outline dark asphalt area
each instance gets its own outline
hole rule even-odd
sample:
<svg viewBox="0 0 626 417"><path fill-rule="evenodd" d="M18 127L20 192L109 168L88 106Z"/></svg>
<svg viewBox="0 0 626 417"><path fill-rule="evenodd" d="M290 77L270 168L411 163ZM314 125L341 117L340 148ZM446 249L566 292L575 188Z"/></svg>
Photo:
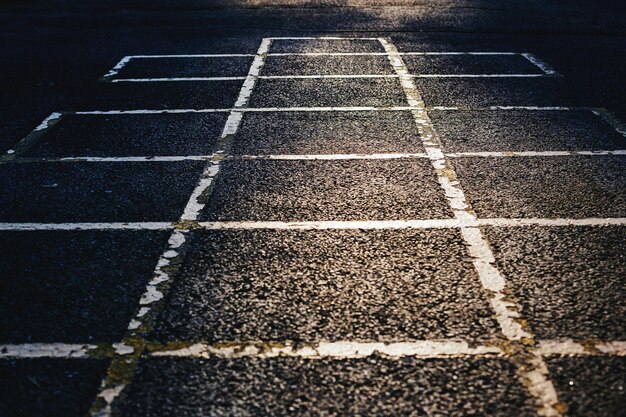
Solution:
<svg viewBox="0 0 626 417"><path fill-rule="evenodd" d="M528 366L544 340L583 350L538 355L556 397L550 417L626 417L626 131L619 121L626 121L626 5L621 1L563 0L184 0L0 1L0 362L0 417L333 416L541 416L550 393L536 394ZM338 342L415 344L427 341L497 348L501 353L392 356L379 353L357 357L151 355L151 350L185 348L197 342L223 348L255 342L268 349L288 342L301 346ZM386 38L397 48L424 103L450 165L434 171L417 113L408 109L407 93L379 40L289 39L273 41L266 57L246 106L251 108L330 107L381 107L377 110L245 111L235 133L220 137L264 37ZM445 181L462 188L475 218L532 221L575 219L587 225L476 225L494 256L475 254L469 238L458 226L306 230L302 222L454 222L453 193ZM518 322L532 337L512 342L492 301L499 295L519 308ZM262 228L209 230L217 222L295 222L302 230ZM200 177L212 180L192 220L183 215ZM116 223L91 230L58 230L35 230L34 223ZM147 287L161 284L161 273L170 277L153 312L141 312ZM103 413L94 412L110 381L119 378L125 387ZM508 284L501 292L488 288L482 262L494 266ZM183 55L178 57L131 59L116 75L102 79L125 55ZM123 79L171 78L224 77L228 79L130 82ZM71 345L89 353L54 357L53 348ZM171 240L172 228L185 228L184 251ZM529 52L557 72L551 75L520 53ZM508 54L411 55L407 52L469 52ZM133 333L134 320L144 315L154 321ZM362 159L363 154L412 154L403 157ZM151 110L132 114L96 114L113 110ZM207 161L218 150L224 151L211 159L220 172L206 171ZM149 227L124 230L128 222L145 222ZM120 343L133 344L134 354L125 357ZM41 128L42 121L55 112L64 113ZM188 57L199 53L242 56ZM498 156L457 154L499 152Z"/></svg>

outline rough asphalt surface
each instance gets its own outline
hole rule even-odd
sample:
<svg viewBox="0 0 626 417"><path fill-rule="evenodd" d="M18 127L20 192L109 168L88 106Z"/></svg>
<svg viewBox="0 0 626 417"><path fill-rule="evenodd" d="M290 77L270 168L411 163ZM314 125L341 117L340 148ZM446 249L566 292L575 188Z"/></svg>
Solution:
<svg viewBox="0 0 626 417"><path fill-rule="evenodd" d="M537 151L624 151L626 138L604 115L626 122L626 7L618 1L366 0L105 1L7 0L0 3L0 248L0 417L87 417L105 379L127 370L126 385L104 416L540 416L540 406L524 373L527 358L506 340L460 228L281 230L271 229L201 230L199 223L179 222L176 227L190 228L182 254L164 268L172 279L150 326L139 336L148 348L132 360L119 353L159 259L167 256L170 232L152 224L178 222L211 154L226 144L225 156L196 217L200 222L453 221L454 214L429 159L412 112L387 107L407 107L407 97L386 55L314 55L322 53L386 53L378 40L276 40L267 56L246 107L384 107L378 111L245 111L235 135L220 139L229 111L134 114L75 114L81 111L133 110L232 109L263 37L386 37L401 52L530 52L559 73L552 77L521 55L403 55L403 59L423 99L440 140L474 213L480 219L579 219L593 225L485 225L480 228L493 253L492 264L509 283L504 296L520 306L521 320L534 337L526 347L533 350L543 341L580 344L585 352L543 354L549 380L558 396L557 417L626 417L626 349L612 355L595 347L601 343L626 341L626 155L531 155ZM372 354L364 357L158 357L149 352L198 342L225 347L248 343L308 345L343 342L467 342L469 346L497 346L504 353L429 357ZM113 82L100 79L126 55L184 55L180 57L133 59L112 78L228 77L224 80ZM95 345L96 351L72 357L9 355L13 348ZM107 230L33 230L35 223L80 223L118 224ZM403 159L355 159L355 154L399 154L413 154ZM122 230L125 222L148 222L156 229ZM41 130L31 133L52 112L67 112ZM188 57L194 54L235 54L244 56ZM530 106L526 109L494 109L489 106ZM315 75L341 75L335 78L306 78ZM572 107L537 110L535 106ZM58 160L69 156L93 160ZM466 153L500 152L499 156Z"/></svg>

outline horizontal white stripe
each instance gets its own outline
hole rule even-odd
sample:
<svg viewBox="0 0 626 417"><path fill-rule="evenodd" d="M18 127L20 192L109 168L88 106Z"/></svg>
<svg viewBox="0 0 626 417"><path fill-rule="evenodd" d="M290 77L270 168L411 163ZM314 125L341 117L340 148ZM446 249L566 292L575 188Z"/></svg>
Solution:
<svg viewBox="0 0 626 417"><path fill-rule="evenodd" d="M88 344L80 345L82 344L44 343L35 343L31 344L5 345L0 345L0 358L6 359L17 358L84 358L88 352L97 348L97 346Z"/></svg>
<svg viewBox="0 0 626 417"><path fill-rule="evenodd" d="M291 222L269 221L233 221L199 222L198 226L205 229L269 229L292 230L341 229L425 229L475 227L485 226L504 227L543 226L549 227L564 226L619 226L626 225L626 218L594 218L572 219L559 218L555 219L537 218L520 219L508 218L488 218L472 220L442 219L407 220L357 221L311 221ZM67 230L158 230L173 229L175 224L166 222L101 222L87 223L83 222L71 223L19 223L0 223L0 230L8 231ZM184 227L178 228L185 231Z"/></svg>
<svg viewBox="0 0 626 417"><path fill-rule="evenodd" d="M256 77L260 79L272 80L277 79L294 80L303 79L365 79L388 78L400 78L395 74L333 74L323 75L260 75ZM246 76L224 76L222 77L174 77L152 78L124 78L112 79L111 82L116 83L129 82L133 83L150 82L176 82L221 81L230 81L245 80ZM407 76L414 78L523 78L544 77L548 74L407 74Z"/></svg>
<svg viewBox="0 0 626 417"><path fill-rule="evenodd" d="M241 112L334 112L363 111L406 111L415 110L415 107L405 106L376 107L370 106L338 106L336 107L277 107L255 108L237 108L187 109L135 109L123 110L119 109L111 110L98 110L67 112L62 114L67 115L117 115L132 114L136 115L145 114L166 114L189 113L217 113L230 112L234 110ZM594 108L584 107L559 107L555 106L549 107L527 106L497 106L469 108L454 106L434 106L424 108L428 111L485 111L500 110L504 111L513 110L544 111L566 111L581 110L592 111Z"/></svg>
<svg viewBox="0 0 626 417"><path fill-rule="evenodd" d="M382 153L380 154L278 154L260 155L233 155L220 157L227 160L378 160L401 159L431 158L426 153ZM94 162L113 163L118 162L122 163L143 162L177 162L190 160L195 161L206 161L214 159L217 155L194 155L184 156L140 156L118 157L70 157L50 158L44 157L38 158L20 157L8 160L0 161L0 164L58 162ZM626 150L602 150L600 151L506 151L468 152L446 153L445 156L452 158L480 157L485 158L526 157L551 157L574 156L626 156Z"/></svg>
<svg viewBox="0 0 626 417"><path fill-rule="evenodd" d="M158 55L133 55L126 57L132 59L148 59L187 58L212 58L235 57L254 57L256 54L247 54L243 53L241 54L180 54Z"/></svg>
<svg viewBox="0 0 626 417"><path fill-rule="evenodd" d="M301 53L293 52L291 53L271 53L267 54L268 57L277 56L334 56L386 56L389 54L385 52L299 52ZM487 56L502 55L515 55L522 56L522 53L514 52L400 52L399 55L435 56L443 56L450 55L448 56L467 55L483 55Z"/></svg>
<svg viewBox="0 0 626 417"><path fill-rule="evenodd" d="M491 106L486 109L493 110L522 110L545 111L567 111L579 109L588 110L589 108L582 107L578 108L557 106ZM481 110L480 108L476 110Z"/></svg>
<svg viewBox="0 0 626 417"><path fill-rule="evenodd" d="M563 340L544 340L539 342L538 352L543 355L549 356L554 355L603 355L626 356L626 341L589 342L584 344L568 339Z"/></svg>
<svg viewBox="0 0 626 417"><path fill-rule="evenodd" d="M286 343L282 346L276 343L266 344L259 343L212 345L200 343L181 349L153 352L151 356L198 357L212 357L229 358L252 357L261 358L286 357L298 357L311 359L322 358L362 358L377 354L396 357L412 356L430 358L473 355L502 354L501 350L494 346L484 346L470 347L467 342L447 341L425 341L390 343L370 343L342 341L338 342L323 342L307 345Z"/></svg>
<svg viewBox="0 0 626 417"><path fill-rule="evenodd" d="M256 108L244 108L204 109L160 109L114 110L103 110L81 111L75 112L72 114L81 115L123 115L128 114L132 115L151 114L167 114L190 113L229 113L235 110L239 112L332 112L336 111L340 112L355 111L408 111L414 109L410 107L397 106L387 107L348 106L342 107L278 107Z"/></svg>
<svg viewBox="0 0 626 417"><path fill-rule="evenodd" d="M158 230L171 229L174 227L172 223L166 222L112 222L108 223L104 222L96 222L90 223L82 222L72 223L0 223L0 230L11 231L27 231L50 230L136 230Z"/></svg>
<svg viewBox="0 0 626 417"><path fill-rule="evenodd" d="M0 164L17 163L32 163L55 162L99 162L110 163L121 162L125 163L140 162L177 162L190 160L199 161L205 161L213 159L214 155L190 155L188 156L139 156L117 157L95 157L89 156L67 157L42 157L38 158L28 157L20 157L10 160L0 161Z"/></svg>
<svg viewBox="0 0 626 417"><path fill-rule="evenodd" d="M466 341L444 340L426 340L409 342L367 342L345 341L296 344L290 341L223 343L212 344L200 343L190 344L186 347L171 349L158 345L148 346L152 356L186 357L209 357L232 358L248 357L267 358L286 356L312 359L329 358L360 358L378 354L394 357L411 356L429 358L483 355L505 355L497 343L480 345L471 345ZM51 343L34 343L30 344L0 345L0 359L59 358L89 358L89 353L99 349L101 355L124 355L132 352L132 348L121 344L104 345ZM570 356L626 356L626 341L592 341L583 343L567 339L562 340L542 340L538 342L537 354L548 356L565 355Z"/></svg>
<svg viewBox="0 0 626 417"><path fill-rule="evenodd" d="M416 228L420 229L439 228L449 228L460 227L459 221L455 219L433 219L429 220L399 220L377 221L312 221L292 222L270 221L229 221L207 222L200 222L199 225L206 229L281 229L285 230L289 229L300 230L331 229L395 229Z"/></svg>
<svg viewBox="0 0 626 417"><path fill-rule="evenodd" d="M244 76L234 76L230 77L226 76L227 77L185 77L163 78L126 78L112 79L111 82L115 83L128 82L132 82L136 83L141 82L165 82L194 81L227 81L244 80L247 78Z"/></svg>
<svg viewBox="0 0 626 417"><path fill-rule="evenodd" d="M429 158L425 153L385 153L383 154L313 154L303 155L291 154L257 155L246 155L231 157L233 158L247 160L261 159L270 160L357 160L380 159L394 159L417 158Z"/></svg>
<svg viewBox="0 0 626 417"><path fill-rule="evenodd" d="M475 220L476 226L502 226L506 227L525 226L601 226L622 225L626 225L626 218L621 217L619 218L588 218L576 219L558 218L554 219L540 218L516 219L510 218L501 218L479 219Z"/></svg>
<svg viewBox="0 0 626 417"><path fill-rule="evenodd" d="M447 153L445 155L451 158L478 157L547 157L570 156L576 155L583 156L595 156L618 155L626 155L626 150L604 150L600 151L510 151L488 152L469 152Z"/></svg>
<svg viewBox="0 0 626 417"><path fill-rule="evenodd" d="M274 40L361 40L374 41L378 41L378 38L372 37L339 37L323 36L318 37L269 37L263 39Z"/></svg>

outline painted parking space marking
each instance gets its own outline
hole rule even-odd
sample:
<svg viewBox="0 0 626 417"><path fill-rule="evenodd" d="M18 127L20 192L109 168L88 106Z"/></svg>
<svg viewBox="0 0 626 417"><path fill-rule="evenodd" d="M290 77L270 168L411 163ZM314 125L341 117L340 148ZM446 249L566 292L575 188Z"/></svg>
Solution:
<svg viewBox="0 0 626 417"><path fill-rule="evenodd" d="M411 77L406 76L408 71L406 66L394 45L381 37L381 43L389 55L390 63L401 77L401 84L406 94L408 103L414 108L413 113L423 144L431 158L433 167L438 177L441 186L445 191L449 204L457 219L462 221L476 218L466 199L455 172L444 155L436 132L425 109L425 104ZM479 228L463 227L461 233L468 246L468 250L473 259L474 265L483 286L488 292L491 304L504 335L512 342L521 343L526 339L532 340L533 336L521 318L520 307L507 298L508 283L494 265L495 258L489 244ZM529 355L520 356L525 364L518 368L520 377L537 404L540 415L558 417L563 415L558 407L559 401L557 392L550 378L546 363L542 360L541 353L533 352Z"/></svg>
<svg viewBox="0 0 626 417"><path fill-rule="evenodd" d="M245 230L265 229L288 230L307 230L334 229L338 230L399 229L428 229L474 227L490 226L495 227L521 227L538 226L549 227L572 226L626 226L626 218L476 218L474 219L439 219L360 221L299 221L293 222L271 221L229 221L155 222L80 222L58 223L0 223L0 231L21 231L56 230L60 231L67 230L79 231L100 230L160 230L173 229L184 231L199 229L218 230L238 229Z"/></svg>
<svg viewBox="0 0 626 417"><path fill-rule="evenodd" d="M309 359L337 358L335 359L362 358L377 355L392 357L446 358L450 357L491 356L495 355L505 357L510 355L499 340L480 344L475 344L460 340L426 340L402 342L366 342L343 340L328 342L307 343L288 341L262 341L228 342L212 344L203 342L172 342L164 345L159 343L146 343L146 351L149 356L237 358L248 357L264 359L279 357L299 357ZM125 356L133 353L133 348L121 343L102 344L26 343L14 345L0 345L0 359L24 359L41 358L86 359L97 357L110 357ZM566 339L564 340L539 340L537 350L544 356L626 356L626 341L578 341Z"/></svg>
<svg viewBox="0 0 626 417"><path fill-rule="evenodd" d="M0 223L0 230L13 231L46 230L172 230L167 249L160 257L122 343L113 345L52 343L44 344L0 345L0 358L88 358L94 355L113 358L112 369L124 369L122 376L110 372L92 411L92 415L109 416L111 404L126 386L125 378L132 378L137 361L143 356L206 357L230 358L249 357L267 359L284 356L311 359L334 358L362 358L380 354L391 357L413 356L429 358L499 355L523 363L519 375L537 401L540 416L560 416L559 401L542 357L560 355L587 356L599 355L626 356L626 341L537 340L524 323L517 305L507 297L508 283L494 265L494 255L479 227L486 226L499 227L626 226L626 218L478 218L472 211L448 160L456 158L482 158L626 155L626 150L564 151L444 152L427 112L476 110L495 111L521 110L536 111L567 111L581 109L591 111L626 137L624 125L604 109L572 107L496 106L476 109L457 107L427 107L413 81L417 78L444 77L452 78L469 77L539 77L556 75L556 71L533 54L512 52L399 52L391 42L381 38L301 37L264 38L256 54L144 55L126 56L103 78L112 82L196 81L244 80L243 84L233 108L199 109L130 109L53 113L2 159L0 163L73 162L171 162L187 160L208 161L206 166L178 222L42 223ZM410 229L456 228L461 231L483 286L490 292L492 305L503 332L511 343L504 347L501 340L479 344L456 340L430 340L388 343L341 340L307 345L290 341L255 342L251 341L228 341L213 343L179 341L169 346L153 344L143 339L151 328L180 260L185 254L188 233L192 230L271 229L284 230L357 229ZM355 160L429 158L456 218L450 219L367 221L268 222L225 221L199 222L199 217L224 160ZM235 135L245 112L344 112L348 111L411 111L419 128L426 153L228 155L228 145ZM21 158L21 154L66 114L83 115L163 114L168 113L228 113L228 119L222 131L220 148L213 154L205 155L33 158ZM389 107L282 107L248 108L247 104L257 80L274 78L392 78L400 81L409 105ZM246 77L115 78L131 59L191 58L255 57ZM271 56L387 56L397 74L266 76L259 74L265 58ZM541 70L541 74L410 74L401 58L412 55L521 55ZM373 41L381 45L385 52L319 52L269 53L271 40L308 40Z"/></svg>
<svg viewBox="0 0 626 417"><path fill-rule="evenodd" d="M173 229L174 225L170 222L81 222L74 223L0 223L0 230L5 231L49 231L58 230L56 231L71 230L78 231L82 230L86 231L93 230L160 230Z"/></svg>
<svg viewBox="0 0 626 417"><path fill-rule="evenodd" d="M197 113L231 113L236 109L238 113L253 112L341 112L372 111L412 111L414 107L406 106L398 106L379 108L366 106L362 107L296 107L244 108L207 109L121 110L64 112L54 112L41 122L32 132L19 142L3 156L0 156L0 163L13 160L36 144L40 138L66 115L89 116L174 114ZM456 107L439 107L424 107L425 111L511 111L515 110L534 111L588 111L599 117L621 135L626 137L626 125L606 109L589 107L544 107L522 106L494 106L486 108L471 108L463 109ZM567 151L562 150L542 151L536 151L462 152L445 153L446 157L455 158L468 157L557 156L581 155L585 156L624 155L624 149L593 150ZM201 160L214 157L208 155L176 156L93 157L85 156L80 157L48 158L35 158L31 160L24 158L21 162L54 161L120 162L163 161L173 161L194 159ZM272 156L250 155L249 158L288 159L291 156ZM371 154L370 158L364 157L362 159L393 158L384 154ZM316 159L315 156L305 156L301 159ZM336 159L349 159L349 156L342 157ZM263 77L256 75L255 80ZM414 157L422 157L416 153Z"/></svg>
<svg viewBox="0 0 626 417"><path fill-rule="evenodd" d="M175 230L170 237L168 249L162 254L157 263L154 273L154 277L148 284L139 302L139 308L138 312L128 325L128 331L121 343L131 344L139 342L140 346L132 351L133 355L130 360L126 357L112 362L91 411L92 416L110 416L112 403L126 386L129 377L131 380L145 346L144 338L154 324L158 310L163 304L155 304L163 299L178 268L172 268L174 260L184 255L187 230ZM215 153L219 155L226 153L230 142L237 130L243 114L238 110L246 106L256 82L257 77L262 66L271 41L263 40L251 65L249 71L222 131L220 147ZM195 221L206 203L206 197L210 193L213 182L220 169L220 160L213 160L207 165L190 197L188 202L180 219L182 223ZM125 369L121 375L119 369Z"/></svg>
<svg viewBox="0 0 626 417"><path fill-rule="evenodd" d="M539 69L541 73L517 73L469 74L461 73L441 74L433 73L407 74L412 77L421 78L525 78L553 76L559 75L554 69L535 55L529 53L507 52L451 52L447 51L425 52L410 52L398 52L399 56L481 56L485 57L494 56L518 56L523 58ZM122 82L158 82L181 81L205 81L245 80L243 76L185 77L133 77L121 78L116 76L130 63L139 60L179 59L194 59L241 57L251 57L251 54L215 54L177 55L170 54L166 55L133 55L124 57L108 72L100 80L117 83ZM398 75L374 74L299 75L261 75L260 79L282 79L351 78L397 78ZM384 52L362 52L358 53L267 53L267 57L307 56L312 57L337 56L386 56Z"/></svg>

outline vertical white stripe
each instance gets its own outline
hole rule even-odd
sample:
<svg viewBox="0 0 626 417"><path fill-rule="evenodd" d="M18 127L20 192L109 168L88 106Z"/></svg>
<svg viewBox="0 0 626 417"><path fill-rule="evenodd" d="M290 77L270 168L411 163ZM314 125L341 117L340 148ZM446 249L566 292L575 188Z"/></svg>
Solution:
<svg viewBox="0 0 626 417"><path fill-rule="evenodd" d="M398 75L415 119L422 142L431 160L441 186L445 192L449 205L455 216L461 223L476 222L476 217L468 204L455 172L443 153L434 128L427 113L425 104L413 80L408 74L408 70L394 45L381 37L380 41L388 55L391 64ZM532 335L524 328L519 317L519 307L513 302L508 300L505 290L507 286L504 278L493 264L495 260L491 248L478 227L461 227L461 232L473 259L473 263L483 286L488 292L492 306L503 333L509 340L518 342L526 338L532 339ZM561 413L552 406L558 403L558 397L553 385L548 376L547 368L540 354L534 354L531 358L526 360L525 367L519 368L521 376L538 405L540 415L550 417L560 417Z"/></svg>

